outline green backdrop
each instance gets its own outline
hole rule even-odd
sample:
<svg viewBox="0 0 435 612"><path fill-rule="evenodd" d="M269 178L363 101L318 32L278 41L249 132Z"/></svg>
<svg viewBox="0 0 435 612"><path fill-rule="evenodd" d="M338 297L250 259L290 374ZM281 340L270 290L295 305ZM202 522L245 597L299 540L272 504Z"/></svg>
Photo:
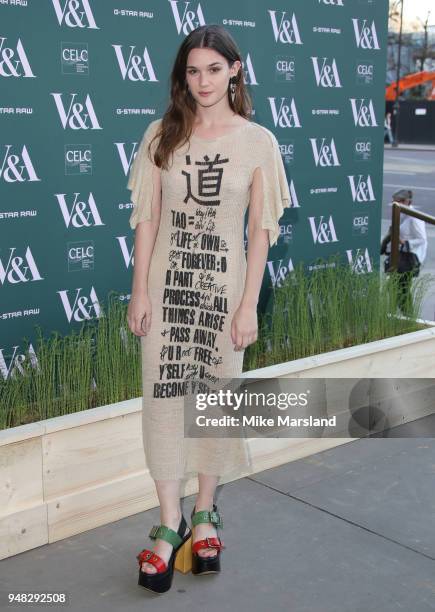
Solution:
<svg viewBox="0 0 435 612"><path fill-rule="evenodd" d="M300 261L309 272L319 259L338 253L358 274L379 266L379 252L382 184L384 100L388 0L302 0L262 2L135 0L2 0L0 7L0 232L0 372L6 379L23 358L24 338L34 339L37 324L47 336L54 329L65 335L85 320L98 317L109 290L119 291L128 302L132 273L133 233L128 224L132 206L126 186L127 176L139 142L149 121L161 117L168 103L169 75L175 54L183 38L196 26L214 22L225 26L237 41L244 61L244 77L253 100L255 121L272 130L279 141L295 208L285 210L278 242L269 252L259 307L268 308L272 292Z"/></svg>

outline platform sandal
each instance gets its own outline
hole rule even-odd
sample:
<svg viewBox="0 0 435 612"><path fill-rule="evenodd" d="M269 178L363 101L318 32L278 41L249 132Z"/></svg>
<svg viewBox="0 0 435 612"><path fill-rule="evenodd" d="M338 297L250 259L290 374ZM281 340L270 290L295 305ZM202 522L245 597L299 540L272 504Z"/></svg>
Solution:
<svg viewBox="0 0 435 612"><path fill-rule="evenodd" d="M195 575L202 575L206 574L219 573L221 569L220 564L220 552L225 547L223 541L218 537L207 537L192 543L192 573ZM193 509L191 515L192 528L201 523L212 523L216 528L223 528L223 522L216 505L213 504L213 511L203 510L195 512L195 506ZM199 550L206 548L216 548L216 555L204 557L197 554Z"/></svg>
<svg viewBox="0 0 435 612"><path fill-rule="evenodd" d="M157 593L163 593L169 590L171 586L175 569L183 573L187 573L191 568L192 555L191 550L191 542L192 532L190 528L186 535L184 535L188 526L183 515L177 532L163 524L153 526L149 534L150 539L162 539L172 544L173 550L167 564L159 555L152 550L144 548L136 557L139 563L139 575L138 584L150 591ZM148 562L155 566L157 571L153 573L143 572L141 568L143 562Z"/></svg>

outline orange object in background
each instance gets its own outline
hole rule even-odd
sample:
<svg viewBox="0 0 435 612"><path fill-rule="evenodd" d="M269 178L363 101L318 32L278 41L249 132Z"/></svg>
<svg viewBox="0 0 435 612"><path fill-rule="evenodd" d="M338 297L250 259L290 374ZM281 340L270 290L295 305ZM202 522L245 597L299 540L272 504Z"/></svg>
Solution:
<svg viewBox="0 0 435 612"><path fill-rule="evenodd" d="M407 89L420 85L425 82L432 81L432 88L427 98L429 100L435 100L435 71L419 71L421 72L412 73L403 77L399 81L399 93L400 93ZM386 87L386 92L385 99L393 102L396 98L396 81L395 81Z"/></svg>

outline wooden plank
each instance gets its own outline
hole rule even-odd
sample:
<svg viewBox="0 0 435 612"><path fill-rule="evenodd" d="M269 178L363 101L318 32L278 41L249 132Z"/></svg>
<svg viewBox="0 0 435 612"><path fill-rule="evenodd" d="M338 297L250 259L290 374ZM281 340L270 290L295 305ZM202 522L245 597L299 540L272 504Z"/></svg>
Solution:
<svg viewBox="0 0 435 612"><path fill-rule="evenodd" d="M41 437L36 437L6 445L0 446L0 518L43 503L42 463L41 448Z"/></svg>
<svg viewBox="0 0 435 612"><path fill-rule="evenodd" d="M64 430L60 430L47 434L43 438L43 454L44 496L47 501L90 486L98 486L113 479L118 479L146 469L141 433L141 412L135 412Z"/></svg>
<svg viewBox="0 0 435 612"><path fill-rule="evenodd" d="M131 475L122 477L51 500L47 504L49 542L53 542L144 511L159 505L154 483L147 470ZM192 477L186 484L181 496L190 495L197 490L197 479Z"/></svg>
<svg viewBox="0 0 435 612"><path fill-rule="evenodd" d="M329 376L340 377L370 377L379 376L383 377L394 376L396 371L395 366L390 359L390 355L406 356L405 364L400 364L402 373L407 363L408 355L413 355L416 362L412 371L407 370L407 377L430 377L433 370L433 356L435 352L435 323L431 322L433 326L414 332L342 349L261 368L243 373L243 377L264 378L270 378L293 375L301 377L325 377ZM372 362L376 365L378 373L365 370ZM424 362L429 356L429 362ZM332 372L327 374L321 372Z"/></svg>
<svg viewBox="0 0 435 612"><path fill-rule="evenodd" d="M4 559L17 554L48 543L47 509L45 504L41 504L34 507L3 516L0 520L0 559Z"/></svg>

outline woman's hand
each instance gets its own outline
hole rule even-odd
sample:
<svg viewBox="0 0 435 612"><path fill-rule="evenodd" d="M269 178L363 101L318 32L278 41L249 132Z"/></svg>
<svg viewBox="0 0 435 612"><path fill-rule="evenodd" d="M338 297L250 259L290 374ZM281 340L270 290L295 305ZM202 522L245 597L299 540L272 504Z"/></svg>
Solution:
<svg viewBox="0 0 435 612"><path fill-rule="evenodd" d="M147 293L137 295L132 294L127 312L127 319L129 327L132 333L138 336L146 335L150 332L152 313L151 302Z"/></svg>
<svg viewBox="0 0 435 612"><path fill-rule="evenodd" d="M242 350L257 340L258 327L256 307L252 307L241 304L240 305L234 314L231 324L231 338L234 345L235 345L234 350Z"/></svg>

